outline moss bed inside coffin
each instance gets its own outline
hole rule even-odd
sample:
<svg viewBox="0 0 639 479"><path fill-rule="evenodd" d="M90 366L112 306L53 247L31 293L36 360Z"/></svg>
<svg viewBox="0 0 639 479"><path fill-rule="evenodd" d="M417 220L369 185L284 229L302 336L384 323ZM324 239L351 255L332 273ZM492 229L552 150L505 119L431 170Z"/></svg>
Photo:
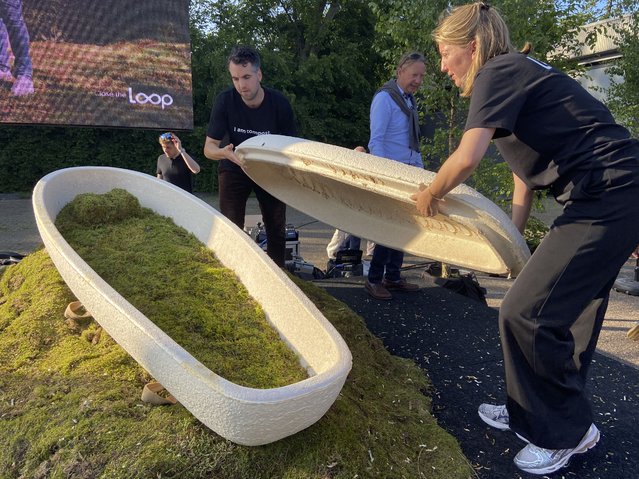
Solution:
<svg viewBox="0 0 639 479"><path fill-rule="evenodd" d="M62 209L56 220L57 229L90 267L143 314L210 370L234 383L253 388L274 388L294 383L309 377L294 352L289 349L268 322L262 309L231 270L223 266L214 253L192 235L169 219L142 207L134 196L121 188L102 195L88 193L79 195Z"/></svg>

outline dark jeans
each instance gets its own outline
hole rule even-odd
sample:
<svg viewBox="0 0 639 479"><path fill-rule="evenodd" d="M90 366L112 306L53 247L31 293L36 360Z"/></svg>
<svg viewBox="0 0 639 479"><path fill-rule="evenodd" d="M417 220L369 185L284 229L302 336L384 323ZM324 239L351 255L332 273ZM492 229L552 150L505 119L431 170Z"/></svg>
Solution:
<svg viewBox="0 0 639 479"><path fill-rule="evenodd" d="M219 171L218 178L220 212L243 230L244 226L247 201L251 192L255 192L260 208L267 237L267 255L279 266L284 268L286 253L286 205L260 187L242 172L230 171Z"/></svg>
<svg viewBox="0 0 639 479"><path fill-rule="evenodd" d="M401 279L400 273L401 267L403 263L404 253L378 244L376 244L374 250L372 258L369 266L368 279L369 283L380 283L384 278L389 281L397 281Z"/></svg>
<svg viewBox="0 0 639 479"><path fill-rule="evenodd" d="M5 70L9 69L9 59L8 48L10 43L15 59L13 71L13 77L24 76L32 77L32 66L29 49L30 47L30 40L27 28L24 21L22 13L22 4L21 0L0 0L0 69Z"/></svg>
<svg viewBox="0 0 639 479"><path fill-rule="evenodd" d="M605 315L609 293L621 267L639 242L639 174L634 185L610 186L602 193L597 191L589 198L585 195L577 201L569 202L506 295L500 309L499 321L504 360L510 428L538 446L550 449L574 448L594 421L585 385L589 368Z"/></svg>
<svg viewBox="0 0 639 479"><path fill-rule="evenodd" d="M338 247L337 251L341 251L349 249L350 250L360 250L361 244L361 238L357 237L350 234L347 234L346 238L342 241Z"/></svg>

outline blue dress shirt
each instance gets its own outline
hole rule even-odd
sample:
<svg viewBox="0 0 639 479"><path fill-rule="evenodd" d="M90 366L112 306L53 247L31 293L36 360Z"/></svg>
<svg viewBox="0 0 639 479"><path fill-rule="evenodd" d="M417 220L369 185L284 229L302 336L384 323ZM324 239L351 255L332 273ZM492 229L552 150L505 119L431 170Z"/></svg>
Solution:
<svg viewBox="0 0 639 479"><path fill-rule="evenodd" d="M411 126L409 119L386 91L380 91L373 99L370 110L370 127L371 133L368 147L371 154L401 162L409 165L423 168L423 162L420 154L409 147L409 133ZM410 108L414 107L408 98L407 103ZM403 93L400 87L400 92Z"/></svg>

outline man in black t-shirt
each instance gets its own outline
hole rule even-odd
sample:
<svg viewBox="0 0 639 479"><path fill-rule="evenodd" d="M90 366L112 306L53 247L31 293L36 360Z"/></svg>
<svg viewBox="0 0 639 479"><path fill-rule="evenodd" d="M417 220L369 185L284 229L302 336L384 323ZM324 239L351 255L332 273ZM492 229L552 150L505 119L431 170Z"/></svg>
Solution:
<svg viewBox="0 0 639 479"><path fill-rule="evenodd" d="M156 171L157 178L165 180L191 193L192 193L192 175L199 173L200 169L198 163L184 150L178 137L174 133L168 132L159 136L159 142L163 150L164 154L158 157Z"/></svg>
<svg viewBox="0 0 639 479"><path fill-rule="evenodd" d="M259 54L252 48L237 45L228 57L228 67L233 83L233 87L221 92L216 99L211 113L203 155L210 159L219 161L218 170L218 183L221 212L238 226L244 228L246 203L251 192L254 191L259 203L267 237L267 253L276 264L282 268L285 264L286 242L285 232L286 222L286 205L271 195L250 179L243 170L243 161L234 154L234 147L249 138L264 134L297 135L293 112L289 102L281 92L261 86L262 74Z"/></svg>

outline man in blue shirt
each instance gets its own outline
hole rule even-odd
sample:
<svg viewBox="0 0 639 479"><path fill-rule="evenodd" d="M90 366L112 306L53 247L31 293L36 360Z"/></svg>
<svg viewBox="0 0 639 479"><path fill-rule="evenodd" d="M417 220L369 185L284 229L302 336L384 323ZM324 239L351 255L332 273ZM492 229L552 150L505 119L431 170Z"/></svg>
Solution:
<svg viewBox="0 0 639 479"><path fill-rule="evenodd" d="M419 139L419 119L413 95L422 84L425 71L425 59L420 53L413 52L404 55L399 61L396 72L396 79L390 79L374 96L370 111L370 138L368 147L371 154L397 161L423 169ZM374 299L387 300L392 299L391 291L402 291L413 292L419 289L418 285L407 282L399 275L405 253L376 244L371 261L365 288Z"/></svg>

